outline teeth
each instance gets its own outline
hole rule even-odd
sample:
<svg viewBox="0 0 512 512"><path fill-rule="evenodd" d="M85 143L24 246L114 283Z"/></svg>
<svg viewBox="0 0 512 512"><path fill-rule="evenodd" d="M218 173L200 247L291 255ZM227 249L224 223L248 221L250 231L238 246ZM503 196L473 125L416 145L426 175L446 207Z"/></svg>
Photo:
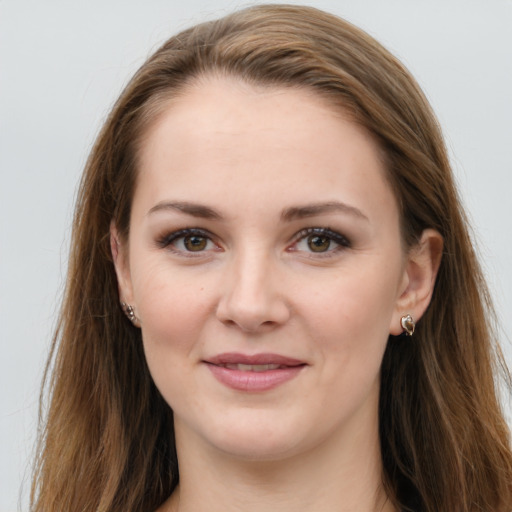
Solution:
<svg viewBox="0 0 512 512"><path fill-rule="evenodd" d="M226 364L225 367L232 370L259 372L263 372L265 371L279 369L281 366L277 364L259 364L255 365L241 364Z"/></svg>

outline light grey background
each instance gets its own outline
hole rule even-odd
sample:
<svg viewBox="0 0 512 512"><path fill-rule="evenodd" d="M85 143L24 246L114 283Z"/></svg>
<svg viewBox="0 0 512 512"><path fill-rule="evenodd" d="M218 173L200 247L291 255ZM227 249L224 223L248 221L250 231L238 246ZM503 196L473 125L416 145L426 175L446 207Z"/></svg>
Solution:
<svg viewBox="0 0 512 512"><path fill-rule="evenodd" d="M0 512L12 512L17 509L21 481L26 478L20 509L26 510L31 457L36 430L38 391L65 273L73 198L80 172L99 126L125 82L149 54L171 34L190 25L248 4L234 1L178 0L90 0L83 2L64 0L0 0L0 384ZM370 32L406 63L427 93L444 129L461 193L474 224L476 240L503 325L503 338L508 359L512 363L512 347L504 338L512 338L512 81L512 0L312 0L307 3L341 15Z"/></svg>

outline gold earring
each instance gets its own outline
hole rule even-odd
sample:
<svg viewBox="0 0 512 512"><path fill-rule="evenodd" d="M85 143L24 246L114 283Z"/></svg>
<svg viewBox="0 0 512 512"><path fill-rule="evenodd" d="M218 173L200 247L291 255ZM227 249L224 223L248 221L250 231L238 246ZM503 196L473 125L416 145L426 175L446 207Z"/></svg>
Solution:
<svg viewBox="0 0 512 512"><path fill-rule="evenodd" d="M135 314L134 310L132 306L123 302L121 302L121 306L123 311L128 318L132 323L132 324L136 325L137 320L138 320Z"/></svg>
<svg viewBox="0 0 512 512"><path fill-rule="evenodd" d="M401 325L403 329L406 336L412 336L415 330L415 325L416 325L411 315L407 314L401 318Z"/></svg>

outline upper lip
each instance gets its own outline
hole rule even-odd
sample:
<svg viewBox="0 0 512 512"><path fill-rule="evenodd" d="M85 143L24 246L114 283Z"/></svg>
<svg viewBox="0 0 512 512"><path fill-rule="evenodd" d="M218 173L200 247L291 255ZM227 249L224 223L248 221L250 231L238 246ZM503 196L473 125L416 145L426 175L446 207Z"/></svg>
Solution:
<svg viewBox="0 0 512 512"><path fill-rule="evenodd" d="M206 359L204 362L216 365L236 364L253 365L257 365L274 364L284 366L290 366L290 367L303 365L307 364L303 361L278 354L268 353L253 354L251 355L231 352L229 353L222 353Z"/></svg>

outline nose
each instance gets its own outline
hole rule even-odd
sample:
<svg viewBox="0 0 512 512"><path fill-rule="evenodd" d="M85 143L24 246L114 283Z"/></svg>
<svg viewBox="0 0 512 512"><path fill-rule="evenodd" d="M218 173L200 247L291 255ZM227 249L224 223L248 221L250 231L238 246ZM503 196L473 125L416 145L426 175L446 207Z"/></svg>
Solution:
<svg viewBox="0 0 512 512"><path fill-rule="evenodd" d="M227 266L221 294L216 313L217 318L226 325L236 326L245 332L255 333L269 330L285 323L290 318L290 308L286 298L286 288L278 270L279 262L273 262L271 256L262 252L258 254L254 252L233 259L232 265Z"/></svg>

